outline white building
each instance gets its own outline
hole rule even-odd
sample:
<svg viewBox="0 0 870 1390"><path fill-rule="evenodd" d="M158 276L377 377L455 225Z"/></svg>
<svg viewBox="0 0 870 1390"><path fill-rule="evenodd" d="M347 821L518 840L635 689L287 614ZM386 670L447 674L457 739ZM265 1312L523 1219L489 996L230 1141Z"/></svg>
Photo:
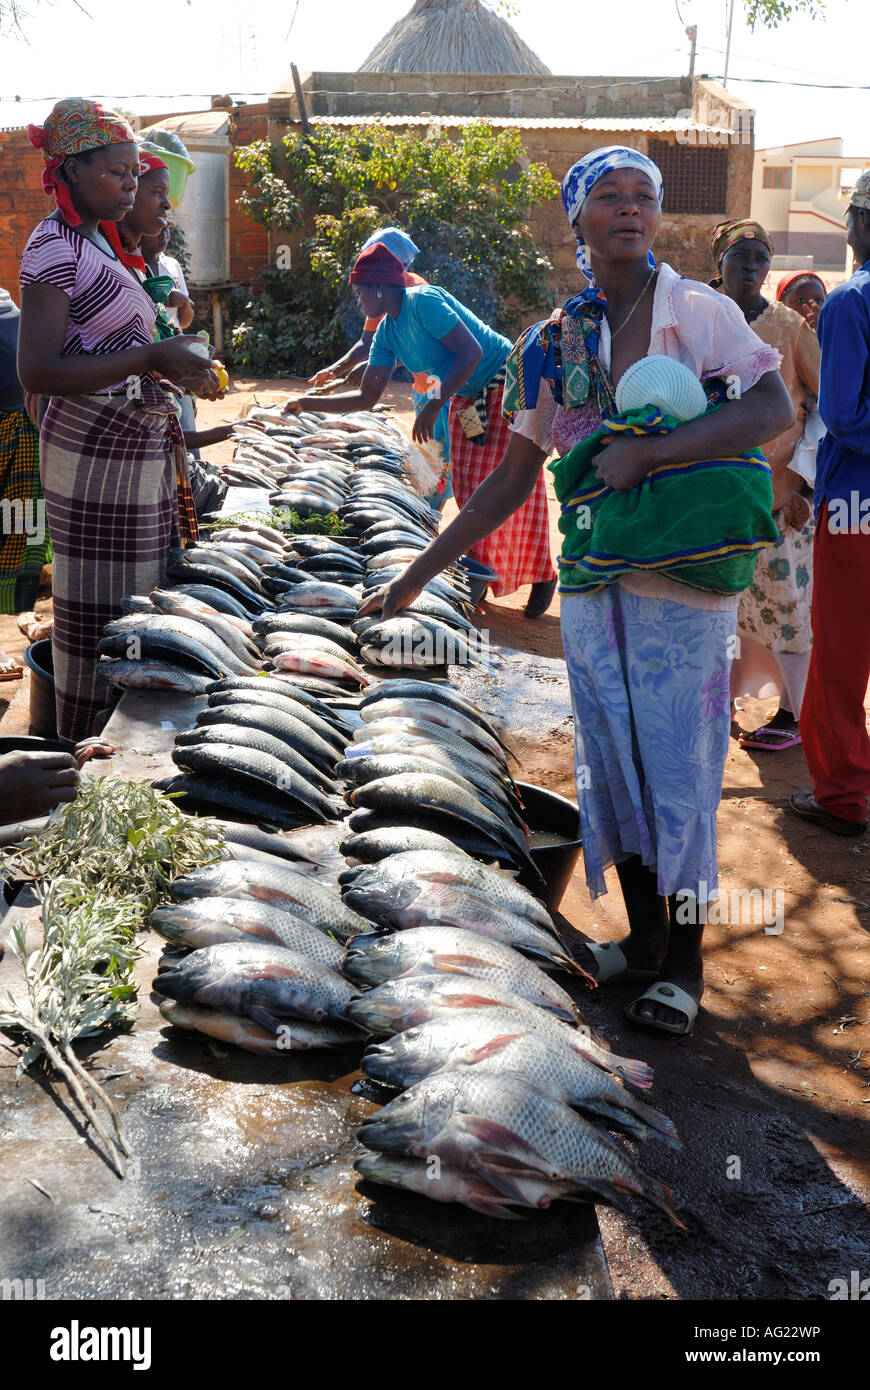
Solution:
<svg viewBox="0 0 870 1390"><path fill-rule="evenodd" d="M762 224L774 239L777 257L788 258L797 267L803 263L824 270L843 270L847 260L846 234L843 216L858 175L870 167L870 156L844 155L842 138L832 138L761 149L755 151L751 208L751 216Z"/></svg>

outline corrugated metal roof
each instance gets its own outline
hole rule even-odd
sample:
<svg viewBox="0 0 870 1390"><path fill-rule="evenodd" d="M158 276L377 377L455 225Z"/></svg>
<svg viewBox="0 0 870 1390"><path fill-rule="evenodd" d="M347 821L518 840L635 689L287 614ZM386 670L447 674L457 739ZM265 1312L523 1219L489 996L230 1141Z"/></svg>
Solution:
<svg viewBox="0 0 870 1390"><path fill-rule="evenodd" d="M454 116L424 114L410 116L378 115L310 116L309 121L314 125L345 127L375 125L391 127L413 126L458 127L481 121L493 127L528 129L565 129L596 132L634 131L652 133L678 133L688 130L723 133L723 127L675 117L617 117L593 118Z"/></svg>

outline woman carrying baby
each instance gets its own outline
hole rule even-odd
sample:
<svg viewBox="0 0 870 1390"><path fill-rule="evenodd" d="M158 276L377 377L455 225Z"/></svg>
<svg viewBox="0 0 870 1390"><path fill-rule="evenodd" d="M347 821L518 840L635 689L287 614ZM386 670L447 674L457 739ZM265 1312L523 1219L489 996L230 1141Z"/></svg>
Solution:
<svg viewBox="0 0 870 1390"><path fill-rule="evenodd" d="M736 626L737 595L708 594L663 577L637 572L595 590L562 597L561 625L574 709L577 780L587 884L593 899L606 892L605 870L614 864L626 905L629 932L619 943L587 944L580 962L601 981L639 977L657 982L627 1009L631 1019L668 1033L690 1033L703 990L701 944L703 915L685 907L717 892L716 817L730 728L729 676ZM614 434L595 462L598 475L607 487L628 493L661 466L740 456L789 427L792 407L777 370L780 356L757 338L731 300L653 260L650 251L661 216L662 180L658 166L637 151L612 145L578 160L562 181L563 202L578 245L577 262L589 285L549 318L523 333L509 360L504 409L513 412L511 439L502 461L440 536L362 611L382 607L386 618L408 605L426 582L524 503L549 453L565 454L615 413L614 388L628 368L649 354L675 358L702 380L723 382L720 407L665 433L631 437Z"/></svg>

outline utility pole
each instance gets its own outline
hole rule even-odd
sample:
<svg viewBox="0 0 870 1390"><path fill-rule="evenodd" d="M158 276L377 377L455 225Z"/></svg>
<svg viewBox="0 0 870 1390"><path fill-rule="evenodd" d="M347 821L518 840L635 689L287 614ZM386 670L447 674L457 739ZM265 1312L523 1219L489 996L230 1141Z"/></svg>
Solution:
<svg viewBox="0 0 870 1390"><path fill-rule="evenodd" d="M728 17L726 46L725 65L723 80L723 86L727 87L728 74L730 62L731 39L732 35L734 8L734 0L730 0L729 17Z"/></svg>
<svg viewBox="0 0 870 1390"><path fill-rule="evenodd" d="M688 79L692 80L694 76L695 63L697 40L697 25L686 26L685 33L689 37L691 45Z"/></svg>

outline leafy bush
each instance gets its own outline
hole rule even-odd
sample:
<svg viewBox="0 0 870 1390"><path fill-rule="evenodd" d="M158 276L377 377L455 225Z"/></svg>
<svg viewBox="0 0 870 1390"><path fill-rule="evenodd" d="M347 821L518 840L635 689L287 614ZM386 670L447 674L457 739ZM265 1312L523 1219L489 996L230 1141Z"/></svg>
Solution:
<svg viewBox="0 0 870 1390"><path fill-rule="evenodd" d="M401 225L421 248L413 269L448 290L493 327L511 332L525 309L547 299L547 277L553 266L539 251L525 219L533 204L558 195L558 186L545 165L528 164L518 130L495 130L477 121L452 138L439 129L423 136L382 127L350 129L319 128L310 136L288 135L283 169L277 169L275 152L265 140L238 149L235 162L250 176L253 190L238 201L256 221L280 233L303 229L311 232L300 241L293 269L267 268L261 294L235 307L232 337L233 362L254 371L307 373L340 355L358 336L363 322L348 283L348 272L364 241L379 225Z"/></svg>

